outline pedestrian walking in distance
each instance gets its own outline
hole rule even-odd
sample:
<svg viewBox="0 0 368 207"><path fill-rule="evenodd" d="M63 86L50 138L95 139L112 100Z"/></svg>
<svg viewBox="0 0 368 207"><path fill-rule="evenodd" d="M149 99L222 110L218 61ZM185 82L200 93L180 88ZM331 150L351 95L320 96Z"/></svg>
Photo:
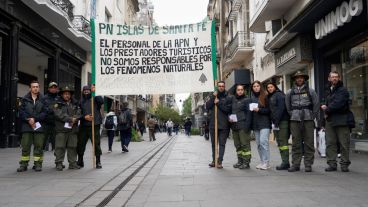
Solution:
<svg viewBox="0 0 368 207"><path fill-rule="evenodd" d="M119 114L118 119L118 129L120 132L120 138L121 142L122 152L129 152L128 147L131 140L132 134L132 128L133 124L132 115L130 110L128 107L128 102L123 102L122 104L122 108Z"/></svg>
<svg viewBox="0 0 368 207"><path fill-rule="evenodd" d="M81 116L81 111L78 103L74 100L72 98L74 91L67 86L62 88L60 92L61 97L59 101L54 105L55 123L56 138L55 141L55 162L57 171L62 171L64 167L63 163L66 150L67 152L67 157L69 165L69 169L80 169L80 167L77 163L77 153L76 149L78 140L78 122Z"/></svg>
<svg viewBox="0 0 368 207"><path fill-rule="evenodd" d="M280 165L276 166L276 170L287 170L290 168L289 157L289 150L288 141L290 136L289 121L290 118L287 112L285 102L285 94L279 89L275 83L269 82L266 87L267 87L269 107L270 109L270 114L273 132L277 142L282 161Z"/></svg>
<svg viewBox="0 0 368 207"><path fill-rule="evenodd" d="M155 135L155 128L157 124L156 120L151 116L147 122L148 123L149 133L149 141L154 141L156 140Z"/></svg>
<svg viewBox="0 0 368 207"><path fill-rule="evenodd" d="M48 86L48 91L46 95L42 98L42 102L48 107L48 112L46 118L44 122L44 130L45 138L44 145L43 147L45 151L49 151L49 145L51 142L52 150L56 149L55 148L55 138L56 134L55 129L55 120L54 111L53 109L55 104L59 101L58 88L58 84L55 82L50 82Z"/></svg>
<svg viewBox="0 0 368 207"><path fill-rule="evenodd" d="M115 136L115 132L117 129L117 117L113 109L110 109L109 113L107 114L106 115L103 122L104 124L104 126L107 132L108 140L108 152L110 153L112 152L112 148L113 142Z"/></svg>
<svg viewBox="0 0 368 207"><path fill-rule="evenodd" d="M235 90L235 94L232 98L232 106L231 115L229 116L229 120L231 124L232 133L235 147L238 160L236 164L233 165L234 168L245 169L250 169L251 153L251 148L250 139L252 115L249 107L250 99L245 97L245 89L243 85L237 85Z"/></svg>
<svg viewBox="0 0 368 207"><path fill-rule="evenodd" d="M334 71L329 73L328 81L330 85L330 89L326 97L326 104L321 105L321 109L324 111L325 117L326 141L326 150L327 162L328 166L325 170L326 172L337 171L337 162L336 160L338 152L338 145L339 145L341 153L340 163L342 172L349 172L349 168L348 168L351 163L349 158L350 146L350 128L354 126L354 116L350 110L349 103L349 94L347 90L343 85L338 72Z"/></svg>
<svg viewBox="0 0 368 207"><path fill-rule="evenodd" d="M186 118L186 120L184 124L185 133L188 137L189 136L191 135L191 129L192 123L190 119L191 118Z"/></svg>
<svg viewBox="0 0 368 207"><path fill-rule="evenodd" d="M251 103L249 107L252 112L252 130L254 131L256 139L257 147L261 162L256 167L257 169L266 170L270 168L270 164L269 163L270 159L269 142L269 137L271 128L270 113L267 95L263 89L261 83L258 81L254 81L251 86L252 93L251 98Z"/></svg>
<svg viewBox="0 0 368 207"><path fill-rule="evenodd" d="M174 123L173 123L171 119L169 119L166 123L167 133L168 131L168 136L172 136L172 132Z"/></svg>
<svg viewBox="0 0 368 207"><path fill-rule="evenodd" d="M291 89L287 92L285 101L287 110L290 116L290 128L292 136L292 166L287 170L290 172L300 171L300 166L303 154L302 152L302 148L304 145L304 158L305 172L311 172L314 161L314 155L315 151L314 144L314 134L315 124L314 120L319 118L319 110L320 106L318 97L314 89L309 88L306 82L310 77L306 74L299 71L292 77L295 83Z"/></svg>
<svg viewBox="0 0 368 207"><path fill-rule="evenodd" d="M215 167L215 158L216 154L215 149L215 106L218 108L217 113L217 129L218 139L219 151L217 167L221 170L223 168L222 164L225 151L226 142L229 135L230 129L230 125L228 119L228 117L231 111L231 98L225 89L225 82L219 81L217 84L217 89L206 103L206 108L209 112L210 122L210 132L212 148L212 162L208 165L211 167Z"/></svg>
<svg viewBox="0 0 368 207"><path fill-rule="evenodd" d="M20 162L20 166L17 170L18 172L22 172L27 170L30 159L31 147L34 146L33 150L33 154L34 164L33 169L38 172L42 170L43 155L44 135L44 129L43 124L48 112L47 106L41 101L42 97L39 91L40 87L38 81L32 81L30 84L30 91L22 99L20 107L20 117L22 121L22 126L21 130L22 134L21 141L22 152Z"/></svg>
<svg viewBox="0 0 368 207"><path fill-rule="evenodd" d="M101 169L102 167L100 158L102 153L100 145L100 127L102 123L102 118L101 109L104 102L102 96L97 96L92 99L91 93L94 92L94 86L91 87L87 85L83 86L82 97L80 104L82 115L79 129L78 138L77 150L78 156L78 163L77 163L80 167L84 167L84 162L83 158L86 146L89 139L92 141L92 119L94 119L94 138L96 162L96 168ZM92 115L92 109L91 104L92 100L94 105L94 118Z"/></svg>

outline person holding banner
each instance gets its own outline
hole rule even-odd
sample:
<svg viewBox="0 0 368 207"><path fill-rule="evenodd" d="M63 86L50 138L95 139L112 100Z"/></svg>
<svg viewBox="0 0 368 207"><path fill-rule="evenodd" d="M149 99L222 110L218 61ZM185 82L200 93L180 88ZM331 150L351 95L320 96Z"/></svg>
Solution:
<svg viewBox="0 0 368 207"><path fill-rule="evenodd" d="M250 99L245 96L245 89L243 85L237 85L235 90L235 96L232 97L232 111L230 117L229 115L229 120L231 124L232 132L237 155L238 159L237 163L233 165L234 168L243 169L250 169L251 153L250 135L251 129L252 113L250 112L249 107Z"/></svg>
<svg viewBox="0 0 368 207"><path fill-rule="evenodd" d="M261 82L257 81L254 81L251 86L252 92L251 105L250 103L249 107L252 112L252 128L255 134L258 152L261 160L261 163L256 166L257 169L266 170L270 168L270 164L269 163L270 159L269 142L269 137L271 128L270 113L268 101L266 97L267 96L266 92L262 88Z"/></svg>
<svg viewBox="0 0 368 207"><path fill-rule="evenodd" d="M231 111L231 98L225 89L225 82L220 80L217 84L217 91L215 91L211 97L206 103L206 108L209 112L210 120L210 131L212 147L212 161L209 165L211 168L216 166L215 162L216 158L215 139L215 122L217 122L217 129L219 144L219 153L218 162L217 168L221 169L223 168L222 163L225 150L226 141L229 135L230 129L230 125L228 120L228 116ZM218 107L217 114L217 120L215 120L215 111L216 106Z"/></svg>
<svg viewBox="0 0 368 207"><path fill-rule="evenodd" d="M92 119L94 119L94 138L95 146L96 166L97 170L102 168L100 157L102 153L100 145L100 126L102 123L102 115L100 110L104 102L103 97L99 96L92 98L91 92L94 92L94 87L91 87L87 85L83 87L82 94L82 98L80 104L81 109L82 113L81 121L78 136L78 142L77 146L78 158L78 163L77 163L80 167L84 167L84 163L83 158L86 146L88 139L92 139ZM94 118L92 115L92 108L91 103L93 99L94 107Z"/></svg>

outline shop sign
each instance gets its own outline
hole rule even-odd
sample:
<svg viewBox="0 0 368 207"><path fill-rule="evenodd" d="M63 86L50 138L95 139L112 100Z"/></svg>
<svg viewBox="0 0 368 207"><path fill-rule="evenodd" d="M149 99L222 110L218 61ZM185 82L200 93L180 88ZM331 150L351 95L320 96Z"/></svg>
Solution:
<svg viewBox="0 0 368 207"><path fill-rule="evenodd" d="M351 0L348 2L349 1L345 1L338 7L337 7L335 11L332 11L322 19L315 24L315 37L317 40L322 39L329 34L333 32L346 23L350 22L353 16L358 16L362 13L363 9L363 4L362 0Z"/></svg>
<svg viewBox="0 0 368 207"><path fill-rule="evenodd" d="M278 58L277 58L276 62L276 66L279 67L287 62L293 58L296 57L296 49L293 47Z"/></svg>

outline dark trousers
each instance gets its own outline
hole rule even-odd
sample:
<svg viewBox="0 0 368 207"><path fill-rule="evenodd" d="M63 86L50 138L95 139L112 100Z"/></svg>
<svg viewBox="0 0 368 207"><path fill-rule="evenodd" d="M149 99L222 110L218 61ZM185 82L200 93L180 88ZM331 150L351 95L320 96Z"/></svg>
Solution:
<svg viewBox="0 0 368 207"><path fill-rule="evenodd" d="M120 130L120 134L121 146L123 149L123 146L129 147L128 146L131 140L132 132L131 134L131 129L126 129L128 130Z"/></svg>
<svg viewBox="0 0 368 207"><path fill-rule="evenodd" d="M218 161L221 162L223 161L223 157L225 152L225 147L227 139L229 135L230 129L218 129L218 136L219 154ZM211 138L212 148L212 158L214 162L215 160L215 131L214 129L210 129Z"/></svg>
<svg viewBox="0 0 368 207"><path fill-rule="evenodd" d="M309 166L313 165L314 161L314 155L315 151L314 144L314 122L312 121L304 121L304 123L302 123L298 121L291 121L290 124L290 128L292 136L292 164L295 166L300 166L302 158L303 153L302 152L302 144L304 141L304 162L305 166Z"/></svg>
<svg viewBox="0 0 368 207"><path fill-rule="evenodd" d="M77 155L76 149L77 145L77 136L78 135L73 132L68 132L64 133L57 133L56 136L56 141L55 146L56 144L55 153L55 162L56 164L61 163L64 161L65 154L67 151L67 157L69 164L74 164L76 163Z"/></svg>
<svg viewBox="0 0 368 207"><path fill-rule="evenodd" d="M156 140L155 137L155 133L154 129L151 129L150 127L149 132L149 140L152 141Z"/></svg>
<svg viewBox="0 0 368 207"><path fill-rule="evenodd" d="M337 162L336 160L338 152L338 147L340 148L341 156L340 165L343 166L348 167L351 163L349 158L350 144L350 130L348 126L332 126L330 122L326 121L326 150L327 164L333 167L337 167Z"/></svg>
<svg viewBox="0 0 368 207"><path fill-rule="evenodd" d="M108 142L108 148L111 152L112 148L113 140L115 135L115 131L113 130L107 130Z"/></svg>
<svg viewBox="0 0 368 207"><path fill-rule="evenodd" d="M44 150L48 150L49 149L49 145L51 142L52 150L56 149L55 148L55 138L56 134L55 129L55 125L50 125L46 124L42 127L44 127L44 136L45 136L44 140L44 144L43 148Z"/></svg>
<svg viewBox="0 0 368 207"><path fill-rule="evenodd" d="M90 139L92 143L92 126L80 126L78 136L77 152L79 157L83 157L85 151L86 145L89 139ZM97 157L101 156L102 153L100 145L100 125L95 125L94 129L95 141L95 156Z"/></svg>

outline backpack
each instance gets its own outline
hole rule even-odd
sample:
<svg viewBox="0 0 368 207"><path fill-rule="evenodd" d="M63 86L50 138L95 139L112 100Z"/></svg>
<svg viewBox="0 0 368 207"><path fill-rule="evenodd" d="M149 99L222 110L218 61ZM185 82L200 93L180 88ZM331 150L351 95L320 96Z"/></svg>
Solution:
<svg viewBox="0 0 368 207"><path fill-rule="evenodd" d="M110 115L112 116L107 116L104 124L106 130L107 129L113 129L114 125L114 116Z"/></svg>
<svg viewBox="0 0 368 207"><path fill-rule="evenodd" d="M124 130L130 128L130 122L129 111L127 110L119 114L119 122L120 128Z"/></svg>

